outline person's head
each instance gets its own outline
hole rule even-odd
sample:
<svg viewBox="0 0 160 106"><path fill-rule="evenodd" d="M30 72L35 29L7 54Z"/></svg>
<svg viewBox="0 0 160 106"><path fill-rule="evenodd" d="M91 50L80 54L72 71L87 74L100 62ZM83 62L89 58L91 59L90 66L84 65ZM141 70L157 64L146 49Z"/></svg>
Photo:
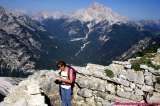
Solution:
<svg viewBox="0 0 160 106"><path fill-rule="evenodd" d="M62 70L63 72L66 66L66 63L63 61L58 61L56 65L58 69Z"/></svg>

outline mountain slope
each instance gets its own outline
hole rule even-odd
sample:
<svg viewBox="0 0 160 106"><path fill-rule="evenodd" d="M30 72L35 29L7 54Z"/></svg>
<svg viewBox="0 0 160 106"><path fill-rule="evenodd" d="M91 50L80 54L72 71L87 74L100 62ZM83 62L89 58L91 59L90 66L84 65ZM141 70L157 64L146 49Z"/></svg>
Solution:
<svg viewBox="0 0 160 106"><path fill-rule="evenodd" d="M10 71L15 69L16 70L24 70L26 71L30 69L35 69L40 62L40 60L44 60L47 58L43 57L43 55L47 55L47 53L49 50L53 50L54 52L55 47L56 47L54 42L53 39L49 38L50 33L47 32L39 22L33 20L29 17L23 14L19 15L13 15L15 14L8 11L7 11L2 7L0 7L0 53L1 54L0 57L1 71ZM51 44L52 44L52 46L48 45ZM54 38L53 34L52 37L53 38ZM4 72L2 75L3 76Z"/></svg>
<svg viewBox="0 0 160 106"><path fill-rule="evenodd" d="M147 38L151 39L154 35L155 34L150 31L146 30L142 30L139 25L128 22L126 23L114 23L112 26L107 20L101 21L97 23L93 21L85 22L81 20L75 19L65 18L61 17L60 19L48 18L42 21L43 24L46 29L46 30L55 35L57 39L58 39L62 42L61 43L58 49L65 52L61 52L60 51L59 56L66 61L71 64L79 65L83 65L89 62L93 63L102 64L104 65L109 63L114 59L118 59L117 57L121 56L124 52L127 52L133 45L142 46L137 43L141 40L142 41L146 39ZM144 42L143 46L144 45L148 45L148 42ZM135 52L138 52L138 48L137 51L135 48Z"/></svg>

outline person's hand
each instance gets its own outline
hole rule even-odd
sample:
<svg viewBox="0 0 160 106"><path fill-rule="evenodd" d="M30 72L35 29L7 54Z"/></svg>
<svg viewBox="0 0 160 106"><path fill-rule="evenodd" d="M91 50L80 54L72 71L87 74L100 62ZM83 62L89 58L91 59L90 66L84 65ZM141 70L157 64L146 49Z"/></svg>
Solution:
<svg viewBox="0 0 160 106"><path fill-rule="evenodd" d="M57 84L61 84L62 82L62 80L59 76L57 79L56 77L55 83Z"/></svg>
<svg viewBox="0 0 160 106"><path fill-rule="evenodd" d="M56 80L61 81L63 80L59 77L57 78L56 79Z"/></svg>

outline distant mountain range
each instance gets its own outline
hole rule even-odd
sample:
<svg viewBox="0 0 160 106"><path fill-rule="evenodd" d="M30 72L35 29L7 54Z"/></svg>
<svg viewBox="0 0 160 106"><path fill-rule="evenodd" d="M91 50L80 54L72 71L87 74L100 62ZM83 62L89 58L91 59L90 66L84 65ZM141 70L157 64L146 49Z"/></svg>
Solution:
<svg viewBox="0 0 160 106"><path fill-rule="evenodd" d="M84 65L87 63L93 63L105 65L109 64L112 60L119 59L126 59L131 57L137 52L142 50L146 48L153 43L158 44L160 40L160 20L152 20L130 21L125 17L118 14L114 12L109 8L102 5L103 4L95 3L88 8L79 10L70 14L64 14L60 12L48 13L43 12L39 14L32 17L22 14L18 14L11 12L6 11L3 7L0 7L0 55L1 53L0 60L1 67L21 68L26 70L30 69L41 68L54 68L55 62L58 60L65 60L67 63L77 65Z"/></svg>
<svg viewBox="0 0 160 106"><path fill-rule="evenodd" d="M39 20L43 20L48 18L52 18L57 19L64 17L62 18L69 18L70 21L71 19L71 21L76 19L82 22L88 22L95 21L93 22L98 23L103 21L107 21L111 24L112 24L120 22L126 22L128 20L127 17L122 16L117 13L113 11L112 10L112 9L96 2L94 3L87 8L81 9L78 10L71 13L66 13L57 11L51 12L49 12L43 11L33 16L34 19Z"/></svg>

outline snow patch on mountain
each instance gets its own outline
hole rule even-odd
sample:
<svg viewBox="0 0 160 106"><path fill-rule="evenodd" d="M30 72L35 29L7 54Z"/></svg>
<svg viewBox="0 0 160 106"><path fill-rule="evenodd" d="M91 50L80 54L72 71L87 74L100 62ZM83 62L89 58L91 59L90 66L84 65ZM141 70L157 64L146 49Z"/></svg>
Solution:
<svg viewBox="0 0 160 106"><path fill-rule="evenodd" d="M79 52L82 52L85 47L91 42L89 41L85 43L84 43L80 50L74 55L77 56L81 53Z"/></svg>
<svg viewBox="0 0 160 106"><path fill-rule="evenodd" d="M68 33L69 35L73 35L77 34L77 33L75 29L71 29Z"/></svg>
<svg viewBox="0 0 160 106"><path fill-rule="evenodd" d="M106 42L109 40L109 39L110 38L105 35L101 35L103 36L99 36L99 41Z"/></svg>
<svg viewBox="0 0 160 106"><path fill-rule="evenodd" d="M73 39L70 41L74 41L83 40L84 43L83 44L80 49L75 55L76 56L77 56L83 51L86 46L87 45L91 42L89 41L88 40L89 34L91 33L93 29L92 28L92 23L88 23L90 24L87 24L88 30L88 32L87 32L85 37L81 38Z"/></svg>
<svg viewBox="0 0 160 106"><path fill-rule="evenodd" d="M71 42L75 41L79 41L85 39L83 38L74 38L70 40Z"/></svg>
<svg viewBox="0 0 160 106"><path fill-rule="evenodd" d="M92 24L90 22L88 25L87 23L88 31L89 32L87 32L85 37L84 40L85 41L87 41L88 37L90 33L93 29L92 28Z"/></svg>

